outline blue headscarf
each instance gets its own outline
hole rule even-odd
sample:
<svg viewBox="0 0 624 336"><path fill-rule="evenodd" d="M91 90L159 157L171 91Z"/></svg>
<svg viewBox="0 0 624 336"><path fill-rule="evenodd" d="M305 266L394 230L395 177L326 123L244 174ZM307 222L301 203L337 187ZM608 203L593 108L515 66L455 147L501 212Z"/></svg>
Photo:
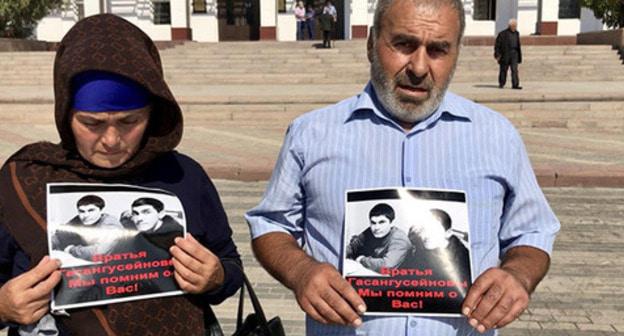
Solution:
<svg viewBox="0 0 624 336"><path fill-rule="evenodd" d="M76 110L90 112L97 112L120 111L138 109L147 106L150 102L150 93L143 87L134 81L122 76L113 73L101 71L86 71L75 76L72 80L73 99L72 108Z"/></svg>

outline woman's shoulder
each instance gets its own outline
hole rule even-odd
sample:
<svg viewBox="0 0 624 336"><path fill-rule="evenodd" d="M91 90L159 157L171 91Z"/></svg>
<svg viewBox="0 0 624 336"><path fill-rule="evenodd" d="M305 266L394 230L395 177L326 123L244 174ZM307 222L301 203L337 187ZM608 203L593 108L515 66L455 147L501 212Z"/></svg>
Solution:
<svg viewBox="0 0 624 336"><path fill-rule="evenodd" d="M163 172L167 175L178 175L183 176L187 179L192 176L194 181L196 179L209 179L203 167L199 162L187 155L176 151L171 151L161 156L159 159L154 162L153 169L158 172Z"/></svg>

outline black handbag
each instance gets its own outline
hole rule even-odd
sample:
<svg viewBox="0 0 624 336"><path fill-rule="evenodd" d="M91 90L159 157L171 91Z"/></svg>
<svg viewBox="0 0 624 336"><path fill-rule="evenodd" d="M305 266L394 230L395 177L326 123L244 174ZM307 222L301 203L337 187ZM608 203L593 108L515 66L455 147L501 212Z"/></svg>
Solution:
<svg viewBox="0 0 624 336"><path fill-rule="evenodd" d="M244 284L240 291L240 296L238 309L236 330L232 336L285 336L285 334L280 317L276 316L267 322L267 320L263 310L250 282L243 272ZM243 321L244 296L245 288L246 288L249 294L250 300L254 309L254 313L247 315Z"/></svg>

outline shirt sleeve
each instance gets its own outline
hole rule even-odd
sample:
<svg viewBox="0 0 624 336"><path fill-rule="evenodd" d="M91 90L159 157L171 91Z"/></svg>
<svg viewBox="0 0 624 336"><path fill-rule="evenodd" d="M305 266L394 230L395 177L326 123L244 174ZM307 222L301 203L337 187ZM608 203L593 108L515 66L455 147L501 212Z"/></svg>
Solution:
<svg viewBox="0 0 624 336"><path fill-rule="evenodd" d="M289 127L273 173L266 191L259 205L247 212L245 217L250 227L252 240L270 232L282 232L291 234L301 245L303 237L303 225L304 193L301 181L302 171L304 162L302 153L297 150L297 139L300 135L294 122Z"/></svg>
<svg viewBox="0 0 624 336"><path fill-rule="evenodd" d="M510 183L508 192L505 198L505 203L501 220L501 229L499 233L499 237L501 244L501 257L510 249L517 246L531 246L542 250L551 255L555 238L560 227L560 223L553 212L537 182L524 145L518 134L514 132L516 140L517 161L511 166Z"/></svg>

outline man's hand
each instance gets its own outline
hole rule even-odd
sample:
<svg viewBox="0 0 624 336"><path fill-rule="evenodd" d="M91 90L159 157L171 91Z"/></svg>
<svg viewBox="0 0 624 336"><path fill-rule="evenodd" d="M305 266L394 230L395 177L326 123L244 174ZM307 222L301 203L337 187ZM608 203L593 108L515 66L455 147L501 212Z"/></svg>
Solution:
<svg viewBox="0 0 624 336"><path fill-rule="evenodd" d="M301 308L311 317L320 323L331 324L348 325L358 327L363 323L359 315L366 311L366 307L363 301L348 282L343 278L333 265L326 263L320 263L305 253L290 234L279 232L272 232L256 238L252 242L252 246L258 260L269 272L288 288L292 289Z"/></svg>
<svg viewBox="0 0 624 336"><path fill-rule="evenodd" d="M175 238L175 245L170 248L170 251L173 256L173 265L175 269L174 276L180 288L186 292L194 294L198 294L217 289L223 284L225 276L224 270L219 258L210 251L188 233L186 238Z"/></svg>
<svg viewBox="0 0 624 336"><path fill-rule="evenodd" d="M359 315L367 310L363 301L357 294L350 284L344 279L332 265L326 263L310 262L314 264L306 266L300 273L300 280L293 289L297 300L302 309L314 319L322 323L329 324L349 325L357 328L363 323Z"/></svg>
<svg viewBox="0 0 624 336"><path fill-rule="evenodd" d="M469 319L469 323L479 332L483 333L489 329L503 327L517 319L528 306L530 294L533 292L548 270L550 262L550 256L542 250L528 246L517 246L507 251L499 267L489 269L478 277L468 292L462 307L462 313Z"/></svg>
<svg viewBox="0 0 624 336"><path fill-rule="evenodd" d="M61 275L59 270L60 262L45 255L36 267L6 282L0 289L0 321L16 323L26 325L36 322L48 312L51 292L61 279Z"/></svg>
<svg viewBox="0 0 624 336"><path fill-rule="evenodd" d="M514 275L505 269L497 268L491 268L478 277L470 289L463 303L462 313L469 318L469 322L471 326L481 333L483 333L492 328L500 328L505 326L518 318L523 311L528 307L529 299L529 292Z"/></svg>

